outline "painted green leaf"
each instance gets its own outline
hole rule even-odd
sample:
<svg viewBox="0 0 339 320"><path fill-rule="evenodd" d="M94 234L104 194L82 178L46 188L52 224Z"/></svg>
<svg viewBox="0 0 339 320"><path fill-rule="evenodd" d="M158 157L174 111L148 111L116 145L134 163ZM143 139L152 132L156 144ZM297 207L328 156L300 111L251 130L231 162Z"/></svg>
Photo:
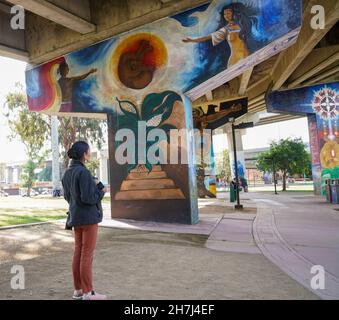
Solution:
<svg viewBox="0 0 339 320"><path fill-rule="evenodd" d="M136 106L131 102L127 100L120 100L117 98L115 99L119 102L119 107L126 117L127 116L130 121L138 121L139 119L139 115Z"/></svg>
<svg viewBox="0 0 339 320"><path fill-rule="evenodd" d="M141 111L141 116L144 121L147 121L157 115L162 115L161 119L161 123L168 119L172 112L174 103L177 101L182 101L181 96L176 93L172 91L165 91L161 93L152 93L147 95L144 100L142 104Z"/></svg>
<svg viewBox="0 0 339 320"><path fill-rule="evenodd" d="M127 168L128 173L129 173L134 169L136 168L137 164L129 164Z"/></svg>

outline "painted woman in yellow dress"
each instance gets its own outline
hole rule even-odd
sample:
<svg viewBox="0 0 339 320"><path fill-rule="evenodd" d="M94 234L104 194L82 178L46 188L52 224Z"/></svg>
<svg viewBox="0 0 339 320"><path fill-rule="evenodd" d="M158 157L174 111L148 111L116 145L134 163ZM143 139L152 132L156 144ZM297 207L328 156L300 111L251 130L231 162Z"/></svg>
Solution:
<svg viewBox="0 0 339 320"><path fill-rule="evenodd" d="M251 38L253 39L252 32L252 26L256 26L257 22L257 19L254 15L254 9L247 6L241 3L233 3L222 8L221 13L221 22L222 24L218 30L209 35L198 38L186 38L182 41L186 43L191 42L196 43L208 41L212 41L213 47L219 44L223 41L227 41L231 50L231 54L228 61L228 67L229 67L235 64L240 60L250 56L250 52L247 41Z"/></svg>

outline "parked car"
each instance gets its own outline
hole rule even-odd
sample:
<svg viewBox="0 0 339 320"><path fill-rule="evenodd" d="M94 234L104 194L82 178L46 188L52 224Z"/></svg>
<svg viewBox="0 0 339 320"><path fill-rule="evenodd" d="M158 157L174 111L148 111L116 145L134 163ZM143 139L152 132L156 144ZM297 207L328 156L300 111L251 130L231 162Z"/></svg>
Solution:
<svg viewBox="0 0 339 320"><path fill-rule="evenodd" d="M10 195L8 193L2 190L0 190L0 196L3 197L7 197Z"/></svg>
<svg viewBox="0 0 339 320"><path fill-rule="evenodd" d="M43 189L41 193L41 195L52 195L52 189Z"/></svg>
<svg viewBox="0 0 339 320"><path fill-rule="evenodd" d="M39 193L33 189L30 191L30 196L33 197L39 195ZM21 191L21 195L22 197L26 197L28 196L27 194L27 190L23 190L25 191Z"/></svg>

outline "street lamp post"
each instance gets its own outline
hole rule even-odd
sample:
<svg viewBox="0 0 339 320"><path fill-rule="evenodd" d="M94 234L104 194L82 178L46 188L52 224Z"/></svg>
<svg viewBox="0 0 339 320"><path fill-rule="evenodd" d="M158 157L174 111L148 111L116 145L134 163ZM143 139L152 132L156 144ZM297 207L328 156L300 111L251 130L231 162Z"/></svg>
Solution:
<svg viewBox="0 0 339 320"><path fill-rule="evenodd" d="M239 125L234 125L234 121L232 121L232 138L233 142L234 158L234 166L236 182L236 190L237 204L235 205L235 209L243 209L243 207L240 203L239 188L239 182L238 167L237 156L236 145L235 130L238 129L243 129L250 128L254 126L253 122L243 123L237 124Z"/></svg>
<svg viewBox="0 0 339 320"><path fill-rule="evenodd" d="M232 125L232 136L233 142L234 160L234 166L236 182L236 193L237 203L235 206L236 209L243 209L243 207L240 203L239 190L239 182L238 171L237 154L236 145L235 130L235 126L233 122Z"/></svg>

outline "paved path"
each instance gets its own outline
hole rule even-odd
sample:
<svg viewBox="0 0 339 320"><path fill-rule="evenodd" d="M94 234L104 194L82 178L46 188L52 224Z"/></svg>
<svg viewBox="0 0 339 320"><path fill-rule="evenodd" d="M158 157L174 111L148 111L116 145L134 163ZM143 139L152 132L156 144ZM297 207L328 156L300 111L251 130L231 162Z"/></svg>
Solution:
<svg viewBox="0 0 339 320"><path fill-rule="evenodd" d="M309 194L288 193L276 195L268 193L250 193L245 195L256 202L258 207L257 216L253 225L253 233L256 242L263 254L294 279L319 296L324 299L339 299L339 210L339 206L326 204L323 198ZM311 268L315 265L323 266L325 270L325 289L312 290L311 285L311 279L316 275L311 273Z"/></svg>

